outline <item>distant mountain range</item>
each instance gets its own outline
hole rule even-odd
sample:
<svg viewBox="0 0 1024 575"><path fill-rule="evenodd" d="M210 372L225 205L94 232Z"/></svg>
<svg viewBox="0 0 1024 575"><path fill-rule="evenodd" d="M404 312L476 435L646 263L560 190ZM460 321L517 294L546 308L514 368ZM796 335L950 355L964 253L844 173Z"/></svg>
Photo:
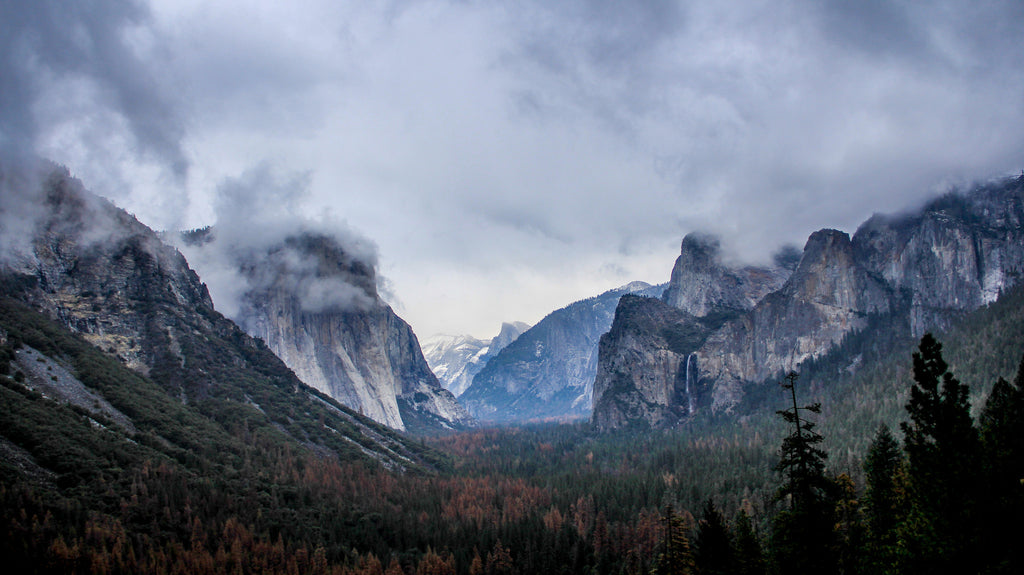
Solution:
<svg viewBox="0 0 1024 575"><path fill-rule="evenodd" d="M487 341L464 335L460 336L440 334L426 338L422 344L423 353L429 365L444 387L458 397L471 385L473 378L486 364L491 359L529 328L529 324L522 322L504 322L498 335Z"/></svg>
<svg viewBox="0 0 1024 575"><path fill-rule="evenodd" d="M559 420L583 418L590 414L593 385L597 367L598 340L609 329L619 298L626 294L661 295L666 285L652 286L643 282L634 282L594 297L576 302L551 313L521 335L488 361L475 376L471 385L459 398L473 416L483 422L504 424L551 419Z"/></svg>

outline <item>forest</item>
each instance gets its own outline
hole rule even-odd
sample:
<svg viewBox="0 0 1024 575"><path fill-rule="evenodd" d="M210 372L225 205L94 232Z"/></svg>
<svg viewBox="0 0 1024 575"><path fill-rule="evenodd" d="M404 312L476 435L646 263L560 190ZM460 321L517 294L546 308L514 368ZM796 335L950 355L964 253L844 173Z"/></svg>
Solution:
<svg viewBox="0 0 1024 575"><path fill-rule="evenodd" d="M911 342L844 341L862 351L865 366L855 374L837 368L826 358L759 388L742 414L703 414L673 430L633 430L605 436L584 423L484 429L405 442L409 466L395 471L341 447L331 455L288 439L281 427L238 402L214 397L190 406L175 401L157 386L25 306L6 299L0 307L0 431L0 557L17 573L331 573L335 574L664 573L1017 573L1021 568L1019 553L1024 470L1024 291L1016 289L946 332ZM93 412L56 402L29 388L12 358L25 345L59 360L136 422L137 432L129 435ZM329 421L313 402L282 421L309 435L330 434Z"/></svg>

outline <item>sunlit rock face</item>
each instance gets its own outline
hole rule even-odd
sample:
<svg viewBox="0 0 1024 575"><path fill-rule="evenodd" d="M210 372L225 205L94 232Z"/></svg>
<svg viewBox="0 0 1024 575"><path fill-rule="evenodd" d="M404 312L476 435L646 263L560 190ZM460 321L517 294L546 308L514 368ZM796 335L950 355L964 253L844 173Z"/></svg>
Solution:
<svg viewBox="0 0 1024 575"><path fill-rule="evenodd" d="M424 358L413 330L377 296L373 268L348 254L330 237L310 233L291 236L263 253L251 255L237 262L251 288L244 294L237 320L249 334L261 338L305 383L380 422L398 430L464 427L472 420L450 392L442 388Z"/></svg>
<svg viewBox="0 0 1024 575"><path fill-rule="evenodd" d="M691 412L696 395L697 408L729 413L742 399L744 385L761 383L828 352L849 334L870 328L872 318L889 318L887 325L909 325L909 336L918 337L927 331L946 328L963 315L995 300L1003 290L1020 282L1024 262L1024 178L1014 178L979 186L965 194L946 194L913 214L871 217L851 238L838 230L821 230L811 235L792 274L776 268L734 270L720 263L716 239L705 236L686 236L664 300L685 315L674 317L651 302L630 301L619 304L645 308L646 316L634 309L618 315L606 342L602 341L592 419L604 429L628 425L668 426ZM653 336L674 322L708 329L697 346L692 339L667 360L666 342ZM642 377L629 377L628 357L645 366ZM679 393L679 381L689 381L697 393ZM689 365L688 375L681 376L678 365ZM768 288L783 277L777 288Z"/></svg>

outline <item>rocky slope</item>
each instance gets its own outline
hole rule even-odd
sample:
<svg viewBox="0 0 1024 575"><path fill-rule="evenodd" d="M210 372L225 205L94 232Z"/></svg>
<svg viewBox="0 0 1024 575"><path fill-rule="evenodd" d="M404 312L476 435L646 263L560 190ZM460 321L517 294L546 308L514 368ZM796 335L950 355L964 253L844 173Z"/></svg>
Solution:
<svg viewBox="0 0 1024 575"><path fill-rule="evenodd" d="M666 286L652 286L643 282L635 282L595 297L577 302L550 314L520 336L486 364L460 399L474 417L484 421L507 423L547 419L584 418L591 411L594 377L597 370L598 344L600 338L610 327L619 298L630 293L660 296Z"/></svg>
<svg viewBox="0 0 1024 575"><path fill-rule="evenodd" d="M65 362L66 370L53 369L50 384L37 386L44 391L55 386L82 395L76 377L92 387L90 392L102 396L89 401L86 410L99 409L105 418L119 420L101 407L108 402L130 419L120 427L153 433L162 446L202 446L199 429L181 434L170 419L159 429L158 419L191 418L222 430L249 429L247 440L260 436L289 440L295 450L308 448L342 457L365 457L399 468L415 465L412 452L396 434L304 385L261 341L251 337L215 310L206 288L181 254L129 214L85 190L67 171L48 164L12 167L0 164L0 238L0 292L4 316L22 332L21 341L65 342L51 345L48 361ZM142 377L127 376L95 357L97 348ZM32 327L31 314L41 312L56 322L53 327Z"/></svg>
<svg viewBox="0 0 1024 575"><path fill-rule="evenodd" d="M737 294L740 272L724 270L714 261L714 241L695 237L685 242L665 298L679 310L711 330L702 341L692 340L672 352L698 364L697 374L698 406L729 413L741 400L745 386L761 383L827 352L849 335L872 329L872 325L908 325L906 337L918 337L926 331L946 328L962 315L996 299L1001 291L1019 282L1024 262L1024 178L1015 178L980 186L965 194L949 194L934 201L915 214L899 216L873 216L851 237L837 230L821 230L811 235L796 268L780 288L768 291L749 290L749 297ZM672 424L693 398L663 391L678 388L679 375L663 370L652 380L623 375L624 357L633 357L632 370L666 363L664 347L655 336L666 322L681 321L651 302L631 302L633 306L652 308L643 313L633 310L623 318L650 316L655 319L613 325L608 342L602 344L598 378L602 393L595 395L594 422L606 430L626 424L631 418L654 425ZM652 413L649 404L662 401L676 419Z"/></svg>
<svg viewBox="0 0 1024 575"><path fill-rule="evenodd" d="M472 419L449 391L443 389L424 358L413 330L377 294L374 268L366 262L349 254L336 239L324 233L298 230L266 246L233 247L230 260L247 284L234 318L250 335L262 339L302 381L380 423L399 430L423 431L460 428L470 424ZM217 230L211 230L198 243L199 249L217 249Z"/></svg>
<svg viewBox="0 0 1024 575"><path fill-rule="evenodd" d="M425 358L444 388L449 390L458 398L471 384L474 376L496 355L531 326L522 322L504 322L498 335L488 341L478 339L471 336L461 336L440 334L429 337L422 343L422 350Z"/></svg>

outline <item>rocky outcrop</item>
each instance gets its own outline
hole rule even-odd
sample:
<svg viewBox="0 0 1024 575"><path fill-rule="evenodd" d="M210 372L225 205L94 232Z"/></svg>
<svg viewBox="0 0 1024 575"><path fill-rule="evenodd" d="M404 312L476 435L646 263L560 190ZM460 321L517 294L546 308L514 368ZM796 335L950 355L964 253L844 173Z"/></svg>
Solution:
<svg viewBox="0 0 1024 575"><path fill-rule="evenodd" d="M529 328L528 324L521 322L504 322L497 336L488 341L478 339L471 336L435 335L425 340L422 345L423 354L434 373L444 387L458 397L470 386L475 375L481 371L487 362Z"/></svg>
<svg viewBox="0 0 1024 575"><path fill-rule="evenodd" d="M67 171L50 165L13 183L11 173L0 173L4 194L0 207L0 233L4 239L0 256L4 279L21 298L51 315L133 369L163 384L171 394L186 402L203 399L222 388L222 368L243 376L250 368L274 373L297 387L301 383L264 345L217 312L207 289L179 251L123 210L85 190ZM272 344L302 376L323 385L320 389L330 394L328 378L341 374L348 378L332 389L357 411L365 406L350 399L365 399L366 410L402 430L404 419L416 420L415 428L447 428L470 421L467 413L438 383L423 359L413 331L377 298L372 267L340 251L322 238L295 236L259 257L240 260L241 277L250 278L251 295L241 313L249 332ZM343 386L345 382L368 382L359 392ZM383 400L372 393L382 388L395 391ZM208 230L194 240L211 242ZM384 382L375 389L371 382Z"/></svg>
<svg viewBox="0 0 1024 575"><path fill-rule="evenodd" d="M208 291L178 251L162 242L153 231L107 201L88 192L63 169L50 166L40 180L6 188L3 224L8 231L13 225L29 226L25 242L4 245L3 270L12 277L25 278L18 295L55 318L142 374L165 375L156 379L169 386L173 394L186 399L205 396L216 383L204 372L191 370L181 346L196 333L228 334L238 327L215 313ZM31 222L12 220L31 212Z"/></svg>
<svg viewBox="0 0 1024 575"><path fill-rule="evenodd" d="M600 338L610 328L618 299L629 292L658 296L664 291L664 285L654 286L641 282L634 282L595 297L577 302L550 314L520 336L486 364L460 399L474 417L484 421L509 423L548 419L567 419L585 417L591 412L594 380L597 370L598 346Z"/></svg>
<svg viewBox="0 0 1024 575"><path fill-rule="evenodd" d="M1024 267L1024 180L1018 179L983 186L966 195L948 194L931 203L919 214L900 216L873 216L858 229L853 239L858 258L868 270L881 277L894 289L909 296L911 329L916 338L928 330L944 329L962 314L994 301L1003 289L1018 282Z"/></svg>
<svg viewBox="0 0 1024 575"><path fill-rule="evenodd" d="M682 242L680 255L675 262L669 284L662 297L665 302L694 316L701 317L716 313L727 313L750 310L766 295L780 288L792 271L781 266L769 267L747 266L735 268L723 264L719 240L711 235L695 232L685 236Z"/></svg>
<svg viewBox="0 0 1024 575"><path fill-rule="evenodd" d="M996 299L1002 291L1018 283L1024 266L1024 177L985 184L965 194L946 194L912 215L871 217L851 238L838 230L822 230L810 235L796 269L777 290L751 289L742 274L719 264L716 240L703 236L687 236L664 299L711 330L694 352L697 365L698 406L728 413L740 402L744 385L758 384L826 353L850 334L870 329L871 325L909 325L908 337L947 327L964 314ZM664 413L687 413L691 399L654 410L635 406L656 404L658 398L681 397L658 390L678 389L679 373L653 368L654 364L679 365L679 357L665 361L664 344L650 338L669 317L662 312L649 312L652 329L637 321L611 327L616 336L603 345L597 379L604 382L595 398L594 422L606 429L624 425L634 416L656 426L673 420ZM629 354L648 366L654 380L620 376ZM778 270L769 276L776 280L785 273ZM708 324L724 318L719 326Z"/></svg>
<svg viewBox="0 0 1024 575"><path fill-rule="evenodd" d="M601 430L638 426L668 427L695 413L702 392L697 381L698 368L696 351L711 332L711 328L694 316L656 299L625 295L619 300L611 330L601 337L599 348L600 365L595 377L594 390L593 423Z"/></svg>
<svg viewBox="0 0 1024 575"><path fill-rule="evenodd" d="M885 283L870 274L857 262L849 235L836 230L822 230L811 234L798 267L781 289L766 296L750 311L716 331L697 352L702 361L702 377L713 385L712 409L725 411L739 399L740 386L744 382L761 381L779 372L793 369L803 361L822 353L838 342L849 332L866 328L869 314L887 314L897 309L894 295Z"/></svg>
<svg viewBox="0 0 1024 575"><path fill-rule="evenodd" d="M417 339L409 325L378 297L373 267L350 255L330 236L308 232L292 235L261 253L244 253L236 263L251 287L244 294L236 320L248 333L263 340L304 382L379 422L399 430L453 429L468 425L472 419L451 393L442 388L423 356Z"/></svg>

